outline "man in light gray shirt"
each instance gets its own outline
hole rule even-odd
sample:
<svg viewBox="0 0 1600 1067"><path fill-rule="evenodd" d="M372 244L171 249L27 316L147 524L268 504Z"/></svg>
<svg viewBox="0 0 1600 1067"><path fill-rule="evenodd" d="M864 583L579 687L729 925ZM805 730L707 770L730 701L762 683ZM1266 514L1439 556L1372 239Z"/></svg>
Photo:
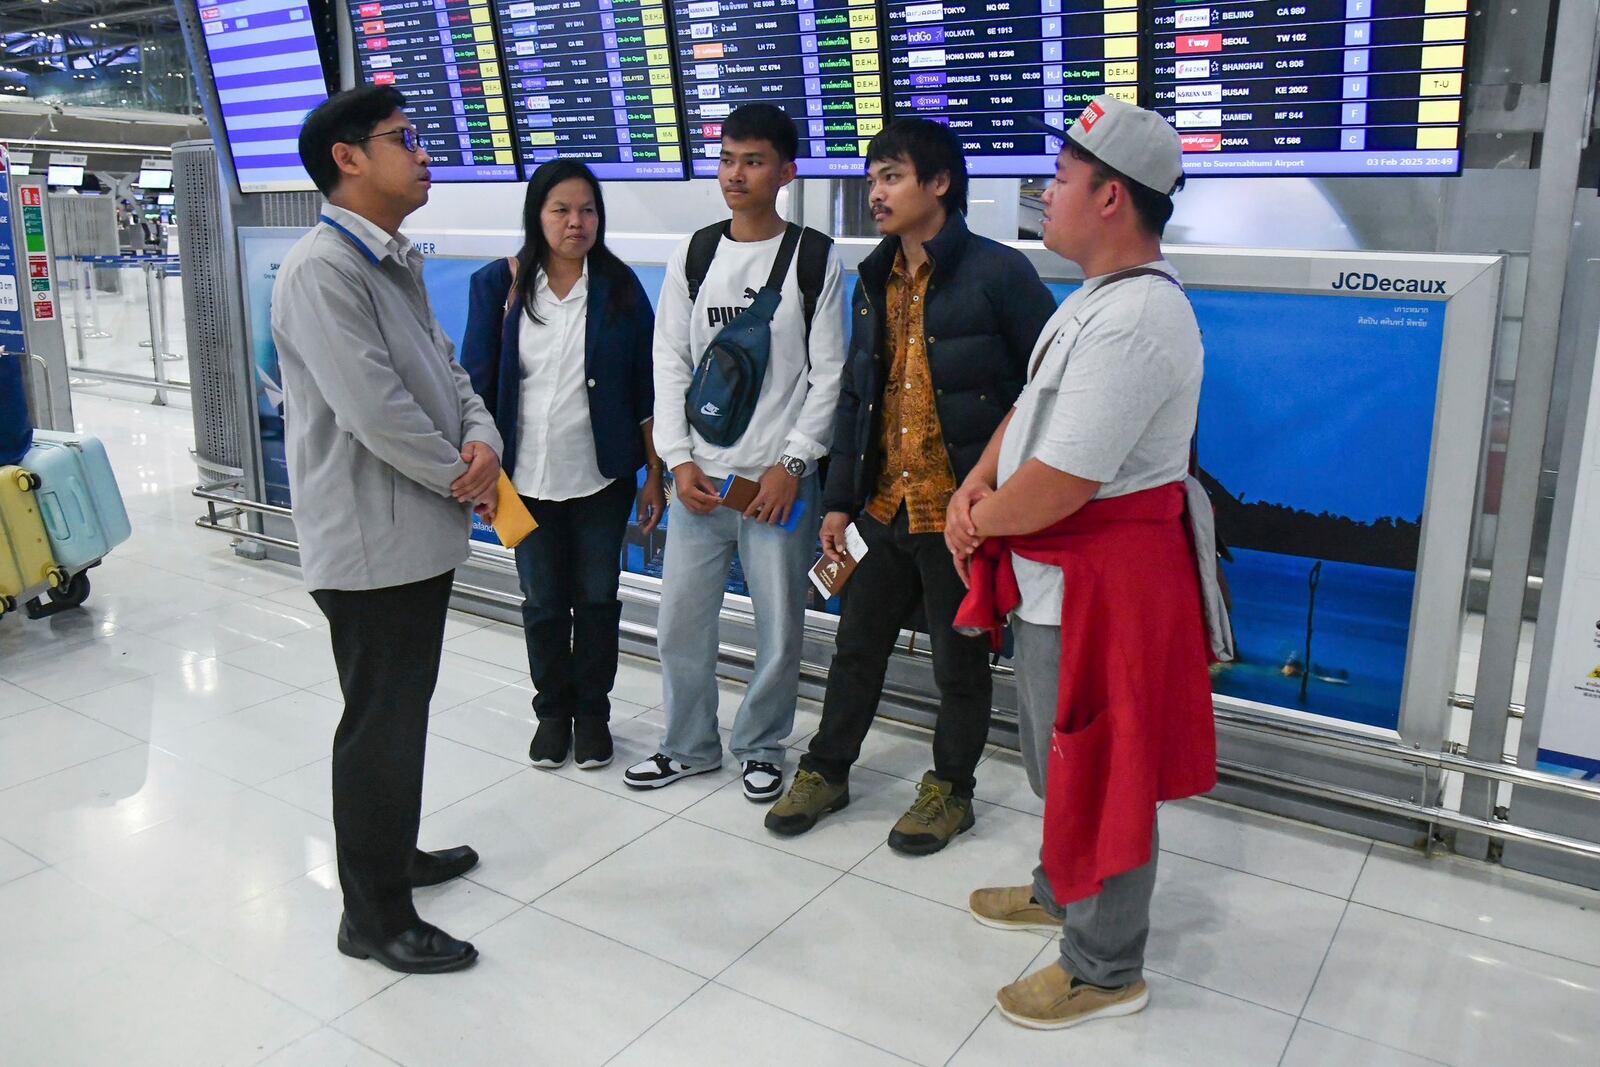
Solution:
<svg viewBox="0 0 1600 1067"><path fill-rule="evenodd" d="M1060 960L998 992L1000 1013L1021 1026L1049 1030L1141 1011L1149 997L1142 971L1157 865L1156 804L1209 789L1215 781L1214 736L1196 562L1179 517L1203 373L1203 344L1191 306L1159 243L1183 177L1179 137L1160 115L1108 97L1091 102L1063 140L1055 177L1045 195L1044 245L1081 266L1088 278L1047 323L1030 362L1029 383L947 511L946 541L975 590L968 604L981 601L985 576L968 569L983 541L997 538L1015 577L1015 637L1020 740L1030 786L1046 803L1045 846L1031 885L979 889L969 899L973 917L992 928L1060 932Z"/></svg>
<svg viewBox="0 0 1600 1067"><path fill-rule="evenodd" d="M412 888L458 877L478 861L467 846L429 853L417 848L429 706L438 672L454 568L467 558L471 511L493 517L503 441L434 316L423 284L421 254L399 232L403 220L429 199L428 159L394 89L369 87L338 94L309 114L298 141L302 163L328 201L320 222L285 258L274 289L272 325L284 382L286 451L303 572L313 597L328 619L345 707L333 749L333 810L344 911L337 940L341 952L407 973L442 973L471 965L477 950L421 920L413 907Z"/></svg>

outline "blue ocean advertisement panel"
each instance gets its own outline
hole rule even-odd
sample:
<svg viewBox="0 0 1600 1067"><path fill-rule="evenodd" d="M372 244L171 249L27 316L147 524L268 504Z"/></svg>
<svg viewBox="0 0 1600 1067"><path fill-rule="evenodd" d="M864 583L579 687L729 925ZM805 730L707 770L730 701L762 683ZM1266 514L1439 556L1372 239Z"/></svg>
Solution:
<svg viewBox="0 0 1600 1067"><path fill-rule="evenodd" d="M1201 475L1216 509L1218 531L1232 558L1222 565L1231 590L1239 659L1215 673L1214 691L1221 695L1391 730L1398 727L1444 336L1445 304L1417 300L1196 290L1191 294L1206 346L1206 366L1198 438Z"/></svg>
<svg viewBox="0 0 1600 1067"><path fill-rule="evenodd" d="M302 234L299 230L243 235L240 242L240 262L245 294L251 366L255 380L256 413L261 443L266 503L286 507L291 506L284 441L283 389L278 357L271 331L272 296L280 265Z"/></svg>

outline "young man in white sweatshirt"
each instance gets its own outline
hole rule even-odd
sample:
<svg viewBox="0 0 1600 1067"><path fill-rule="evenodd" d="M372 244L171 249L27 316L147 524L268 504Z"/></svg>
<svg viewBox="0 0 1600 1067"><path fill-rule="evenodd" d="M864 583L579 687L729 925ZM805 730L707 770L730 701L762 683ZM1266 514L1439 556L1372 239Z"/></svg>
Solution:
<svg viewBox="0 0 1600 1067"><path fill-rule="evenodd" d="M756 615L758 639L754 671L733 728L731 752L741 762L745 795L754 801L772 801L782 794L784 741L794 726L808 578L820 519L817 461L828 454L844 359L840 267L830 253L808 330L797 249L772 321L770 359L748 427L731 446L713 446L689 425L685 403L699 358L724 325L747 308L772 273L787 227L776 208L777 193L794 179L798 137L792 120L776 106L757 104L739 108L724 120L718 181L732 214L696 295L691 300L687 265L692 237L675 250L659 302L654 343L655 445L674 479L658 625L667 725L659 753L625 771L625 782L636 789L656 788L721 767L716 674L720 610L730 565L737 549ZM760 493L742 513L722 505L720 489L730 474L758 481ZM794 509L804 506L798 525L785 530Z"/></svg>

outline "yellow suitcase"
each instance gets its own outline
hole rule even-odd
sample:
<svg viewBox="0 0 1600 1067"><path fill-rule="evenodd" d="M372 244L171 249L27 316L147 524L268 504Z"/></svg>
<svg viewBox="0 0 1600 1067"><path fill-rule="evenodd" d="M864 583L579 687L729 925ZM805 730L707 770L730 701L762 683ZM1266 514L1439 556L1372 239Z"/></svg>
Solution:
<svg viewBox="0 0 1600 1067"><path fill-rule="evenodd" d="M35 493L40 483L36 475L18 466L0 467L0 614L15 610L19 603L40 591L64 586L70 576L55 563Z"/></svg>

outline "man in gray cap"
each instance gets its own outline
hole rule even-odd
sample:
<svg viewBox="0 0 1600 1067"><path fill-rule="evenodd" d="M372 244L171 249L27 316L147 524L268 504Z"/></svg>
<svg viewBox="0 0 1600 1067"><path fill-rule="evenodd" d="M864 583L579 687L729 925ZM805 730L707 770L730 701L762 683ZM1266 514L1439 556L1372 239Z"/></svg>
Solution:
<svg viewBox="0 0 1600 1067"><path fill-rule="evenodd" d="M1044 842L1032 885L977 890L969 900L973 917L990 927L1061 932L1061 960L997 993L1000 1011L1019 1025L1048 1030L1141 1011L1148 999L1142 968L1158 854L1154 813L1160 801L1207 792L1215 783L1215 742L1196 558L1183 525L1183 496L1202 378L1203 349L1194 313L1159 243L1183 179L1179 135L1157 114L1105 96L1090 103L1069 132L1041 126L1063 141L1054 180L1044 195L1043 244L1081 267L1087 279L1046 325L1029 362L1030 382L949 506L945 539L971 590L956 625L997 631L1009 615L1015 638L1021 745L1030 785L1046 802Z"/></svg>

